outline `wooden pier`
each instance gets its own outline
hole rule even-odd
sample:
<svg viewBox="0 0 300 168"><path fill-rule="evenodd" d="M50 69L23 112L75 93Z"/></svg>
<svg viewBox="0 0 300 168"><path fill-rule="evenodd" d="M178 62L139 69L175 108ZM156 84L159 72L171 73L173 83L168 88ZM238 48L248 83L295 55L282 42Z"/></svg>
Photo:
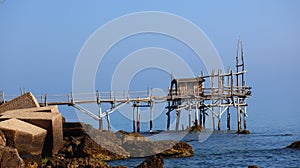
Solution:
<svg viewBox="0 0 300 168"><path fill-rule="evenodd" d="M213 124L213 129L221 130L221 120L224 113L227 118L227 129L231 130L231 110L236 108L237 116L237 132L247 128L247 98L251 96L251 87L246 85L245 74L246 72L242 44L239 40L237 53L235 70L228 68L226 72L222 72L222 70L213 70L209 75L205 75L202 71L199 77L191 78L177 79L172 77L170 87L166 91L167 95L159 96L154 96L153 90L141 91L124 91L120 92L116 91L104 92L96 91L92 93L73 93L61 95L55 95L43 94L37 97L41 106L54 105L65 105L72 106L78 110L90 116L99 122L99 129L103 131L103 119L106 118L108 126L107 129L110 130L110 118L110 114L127 104L131 104L133 108L133 132L140 132L141 120L140 122L141 115L140 108L143 107L149 108L149 116L150 132L152 132L153 126L153 107L159 103L166 103L166 114L167 116L166 129L170 131L171 113L176 111L176 121L175 130L179 130L180 126L180 119L181 115L187 115L181 111L187 112L188 118L188 128L194 126L205 129L207 117L211 117ZM87 104L90 103L96 103L99 108L98 115L82 107L81 104ZM5 97L4 93L0 91L0 101L4 102L10 99ZM102 105L106 103L112 106L108 109L102 110ZM26 91L21 89L21 93ZM191 116L194 112L194 117Z"/></svg>

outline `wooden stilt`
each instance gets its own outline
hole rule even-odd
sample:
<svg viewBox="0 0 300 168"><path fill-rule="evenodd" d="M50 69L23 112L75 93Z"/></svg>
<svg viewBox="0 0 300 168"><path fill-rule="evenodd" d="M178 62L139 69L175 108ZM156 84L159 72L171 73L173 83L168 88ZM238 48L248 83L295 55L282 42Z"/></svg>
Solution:
<svg viewBox="0 0 300 168"><path fill-rule="evenodd" d="M167 116L167 131L171 130L170 129L170 108L166 114Z"/></svg>
<svg viewBox="0 0 300 168"><path fill-rule="evenodd" d="M154 131L152 130L153 128L153 104L154 103L150 102L150 132Z"/></svg>
<svg viewBox="0 0 300 168"><path fill-rule="evenodd" d="M230 110L231 109L227 108L227 129L230 130Z"/></svg>
<svg viewBox="0 0 300 168"><path fill-rule="evenodd" d="M133 132L136 132L136 122L135 109L136 104L134 102L133 109Z"/></svg>
<svg viewBox="0 0 300 168"><path fill-rule="evenodd" d="M178 131L179 130L180 120L180 116L181 110L176 109L177 118L176 123L175 130Z"/></svg>
<svg viewBox="0 0 300 168"><path fill-rule="evenodd" d="M191 117L191 106L190 104L188 115L189 119L189 123L188 127L191 128L191 122L192 124Z"/></svg>
<svg viewBox="0 0 300 168"><path fill-rule="evenodd" d="M247 127L247 119L246 106L244 106L244 128L246 131Z"/></svg>
<svg viewBox="0 0 300 168"><path fill-rule="evenodd" d="M140 130L140 115L139 102L137 104L137 131L139 134Z"/></svg>
<svg viewBox="0 0 300 168"><path fill-rule="evenodd" d="M221 128L221 114L222 106L221 108L222 100L219 100L219 104L218 111L219 109L218 114L218 129L220 132Z"/></svg>
<svg viewBox="0 0 300 168"><path fill-rule="evenodd" d="M237 98L237 113L238 127L238 132L242 131L241 130L241 117L240 104L239 105L240 101L239 103L239 98Z"/></svg>
<svg viewBox="0 0 300 168"><path fill-rule="evenodd" d="M196 127L198 126L198 118L200 117L198 115L199 115L199 106L198 106L198 102L196 101L195 105L196 107L195 107L195 125ZM201 114L200 114L201 117ZM203 122L201 121L201 122ZM200 119L201 120L201 119Z"/></svg>
<svg viewBox="0 0 300 168"><path fill-rule="evenodd" d="M206 117L204 109L202 114L203 118L203 127L205 130L206 126Z"/></svg>
<svg viewBox="0 0 300 168"><path fill-rule="evenodd" d="M99 130L102 131L103 131L103 119L104 118L100 117L99 122Z"/></svg>
<svg viewBox="0 0 300 168"><path fill-rule="evenodd" d="M99 130L102 131L103 131L103 123L102 110L101 104L98 105L99 109Z"/></svg>
<svg viewBox="0 0 300 168"><path fill-rule="evenodd" d="M200 120L199 124L202 128L203 126L203 118L202 111L200 111Z"/></svg>
<svg viewBox="0 0 300 168"><path fill-rule="evenodd" d="M107 130L110 131L111 130L110 121L110 117L108 112L106 113L107 119L107 128L108 126Z"/></svg>

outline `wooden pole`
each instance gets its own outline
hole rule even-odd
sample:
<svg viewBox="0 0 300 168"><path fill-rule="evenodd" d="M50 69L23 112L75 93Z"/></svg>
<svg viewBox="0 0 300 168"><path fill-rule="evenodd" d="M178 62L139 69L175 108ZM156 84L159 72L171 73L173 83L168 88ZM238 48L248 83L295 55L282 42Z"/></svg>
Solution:
<svg viewBox="0 0 300 168"><path fill-rule="evenodd" d="M199 108L198 103L196 100L195 109L195 124L196 128L198 125L198 121L199 115L198 117L199 113L198 115L199 111L198 112ZM200 115L201 115L201 114L200 113Z"/></svg>
<svg viewBox="0 0 300 168"><path fill-rule="evenodd" d="M227 111L227 129L230 130L230 110L228 106Z"/></svg>
<svg viewBox="0 0 300 168"><path fill-rule="evenodd" d="M211 93L212 91L211 96L211 104L214 104L214 93L215 95L214 91L215 93L214 88L214 77L215 73L214 75L214 70L212 71L211 80L211 86L212 84ZM212 111L211 112L212 118L213 130L215 130L215 124L214 111L214 107L212 107Z"/></svg>
<svg viewBox="0 0 300 168"><path fill-rule="evenodd" d="M237 53L236 58L236 81L237 91L239 94L239 73L238 75L239 69L239 52L240 42L240 38L238 41L237 51L236 55Z"/></svg>
<svg viewBox="0 0 300 168"><path fill-rule="evenodd" d="M177 109L176 108L176 113L177 117L175 130L178 131L179 130L180 120L180 116L181 110Z"/></svg>
<svg viewBox="0 0 300 168"><path fill-rule="evenodd" d="M245 85L245 81L244 74L245 76L244 72L245 70L244 61L244 57L243 46L242 41L240 42L241 48L241 52L242 66L242 73L243 71L242 76L242 84L243 88L242 88L244 92L245 87L244 89Z"/></svg>
<svg viewBox="0 0 300 168"><path fill-rule="evenodd" d="M223 107L219 106L218 109L219 110L218 113L218 129L220 132L221 128L221 111L222 109L221 108ZM223 100L219 99L219 105L223 104L222 103L221 101Z"/></svg>
<svg viewBox="0 0 300 168"><path fill-rule="evenodd" d="M99 110L99 130L102 131L103 131L103 122L102 113L102 109L101 104L98 104Z"/></svg>
<svg viewBox="0 0 300 168"><path fill-rule="evenodd" d="M247 117L246 106L244 106L244 128L246 131L247 127Z"/></svg>
<svg viewBox="0 0 300 168"><path fill-rule="evenodd" d="M150 102L150 134L153 130L152 131L153 126L153 104L154 103Z"/></svg>
<svg viewBox="0 0 300 168"><path fill-rule="evenodd" d="M171 130L170 129L170 112L171 112L169 107L167 114L166 112L167 118L167 131Z"/></svg>
<svg viewBox="0 0 300 168"><path fill-rule="evenodd" d="M231 90L231 96L233 96L234 82L233 73L232 69L230 74L231 80L231 87L230 92Z"/></svg>
<svg viewBox="0 0 300 168"><path fill-rule="evenodd" d="M220 69L218 72L218 97L222 96L223 94L223 86L221 76L220 76L222 72ZM222 101L221 103L222 99L220 97L219 99L218 114L218 129L220 132L221 128L221 107Z"/></svg>
<svg viewBox="0 0 300 168"><path fill-rule="evenodd" d="M169 131L170 127L170 111L171 113L170 101L168 101L168 112L166 113L167 117L167 131ZM168 94L171 95L171 93ZM169 91L170 93L170 88Z"/></svg>
<svg viewBox="0 0 300 168"><path fill-rule="evenodd" d="M133 107L133 132L136 132L136 128L135 117L136 119L135 114L135 109L136 105L134 102Z"/></svg>
<svg viewBox="0 0 300 168"><path fill-rule="evenodd" d="M138 101L137 106L137 118L138 116L137 123L137 132L140 133L140 111L139 107L140 103Z"/></svg>
<svg viewBox="0 0 300 168"><path fill-rule="evenodd" d="M191 103L189 106L189 111L188 115L189 119L189 128L191 128L191 122L192 124L191 117Z"/></svg>
<svg viewBox="0 0 300 168"><path fill-rule="evenodd" d="M110 121L110 117L108 111L106 114L107 118L108 130L109 132L111 130Z"/></svg>
<svg viewBox="0 0 300 168"><path fill-rule="evenodd" d="M239 105L240 101L239 103L239 98L237 98L237 112L238 126L238 132L242 131L241 130L241 118L240 107L240 103Z"/></svg>
<svg viewBox="0 0 300 168"><path fill-rule="evenodd" d="M205 130L206 126L206 117L205 112L203 107L203 114L202 112L203 122L203 127Z"/></svg>
<svg viewBox="0 0 300 168"><path fill-rule="evenodd" d="M214 110L213 109L212 114L212 118L213 130L215 130L215 121L214 112L213 114ZM215 107L211 108L214 109L214 108Z"/></svg>

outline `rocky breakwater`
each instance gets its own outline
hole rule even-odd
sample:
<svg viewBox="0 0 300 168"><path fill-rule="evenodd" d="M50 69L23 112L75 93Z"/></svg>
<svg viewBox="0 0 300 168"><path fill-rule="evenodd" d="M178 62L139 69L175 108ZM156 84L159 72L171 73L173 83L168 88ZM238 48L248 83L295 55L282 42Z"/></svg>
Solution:
<svg viewBox="0 0 300 168"><path fill-rule="evenodd" d="M184 157L193 156L194 152L192 146L189 144L184 142L168 141L159 141L153 142L139 133L130 133L123 131L119 131L115 133L106 131L100 131L87 124L81 123L64 123L64 144L62 150L59 151L59 154L49 160L46 164L47 166L56 167L69 167L78 165L85 166L96 167L100 165L105 168L105 161L124 159L131 157L145 157L155 155L154 160L153 164L163 165L163 161L157 161L157 156L159 160L163 157ZM147 159L145 164L151 164L151 160Z"/></svg>

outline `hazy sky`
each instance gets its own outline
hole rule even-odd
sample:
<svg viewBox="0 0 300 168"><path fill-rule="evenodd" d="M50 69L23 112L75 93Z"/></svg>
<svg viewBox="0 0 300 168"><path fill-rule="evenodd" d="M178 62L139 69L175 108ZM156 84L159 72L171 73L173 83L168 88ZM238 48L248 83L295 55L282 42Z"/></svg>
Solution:
<svg viewBox="0 0 300 168"><path fill-rule="evenodd" d="M72 78L74 65L80 49L92 33L109 21L123 15L135 12L150 11L159 11L172 13L188 19L205 32L218 51L225 67L234 65L237 39L239 35L243 41L246 59L246 68L249 72L246 77L248 85L253 86L253 96L249 101L249 121L252 125L261 123L266 119L271 124L277 125L300 124L300 112L298 107L299 97L299 77L300 49L299 45L300 33L300 2L295 0L235 1L151 1L56 1L21 1L8 0L0 2L0 89L9 94L19 94L19 87L23 86L35 94L48 93L69 93L72 89ZM107 62L111 61L115 66L121 58L122 53L127 53L143 47L156 46L165 47L186 55L183 57L194 66L198 66L188 57L192 53L183 46L179 47L176 41L163 37L145 35L122 41L110 54L116 53L121 55L113 57L107 56ZM106 76L100 69L96 84L99 89L107 89L111 86L101 79ZM110 66L106 64L108 78L111 73ZM156 85L156 82L146 81L147 85ZM156 74L158 80L167 76ZM145 72L145 75L150 75L150 72ZM202 65L197 68L205 69Z"/></svg>

